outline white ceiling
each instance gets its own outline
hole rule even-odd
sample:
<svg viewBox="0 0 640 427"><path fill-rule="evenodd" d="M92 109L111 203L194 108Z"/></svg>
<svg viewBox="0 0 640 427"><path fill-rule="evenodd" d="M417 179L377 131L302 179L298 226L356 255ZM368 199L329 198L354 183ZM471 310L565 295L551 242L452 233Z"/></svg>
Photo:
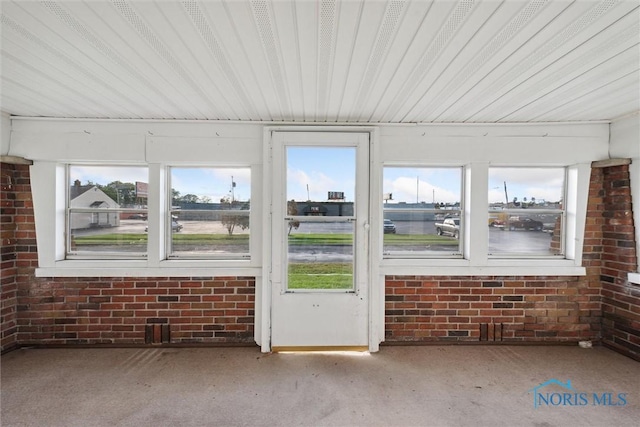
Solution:
<svg viewBox="0 0 640 427"><path fill-rule="evenodd" d="M225 1L2 1L1 87L0 109L12 115L57 117L238 120L320 122L527 122L612 120L640 110L640 2L636 0L548 0L337 1L249 0Z"/></svg>

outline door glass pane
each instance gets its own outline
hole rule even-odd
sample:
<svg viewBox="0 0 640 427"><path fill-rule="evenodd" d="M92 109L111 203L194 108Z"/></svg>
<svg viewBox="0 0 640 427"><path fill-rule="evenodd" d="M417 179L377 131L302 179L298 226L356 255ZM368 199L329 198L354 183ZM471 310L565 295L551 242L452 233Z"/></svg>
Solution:
<svg viewBox="0 0 640 427"><path fill-rule="evenodd" d="M354 222L355 208L354 204L356 183L356 147L286 147L287 177L285 230L288 234L287 245L287 290L327 290L332 289L349 290L354 288ZM343 217L335 221L327 221L327 217Z"/></svg>
<svg viewBox="0 0 640 427"><path fill-rule="evenodd" d="M348 290L353 288L353 261L354 225L350 222L300 222L298 229L292 229L288 237L288 289L337 289Z"/></svg>
<svg viewBox="0 0 640 427"><path fill-rule="evenodd" d="M354 216L355 185L355 159L356 151L355 147L287 147L287 193L288 215L311 216Z"/></svg>

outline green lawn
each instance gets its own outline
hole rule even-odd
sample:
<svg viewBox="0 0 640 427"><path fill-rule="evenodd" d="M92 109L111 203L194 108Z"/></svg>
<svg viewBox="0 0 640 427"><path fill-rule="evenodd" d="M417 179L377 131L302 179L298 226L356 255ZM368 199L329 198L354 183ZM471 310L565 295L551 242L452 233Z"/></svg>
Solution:
<svg viewBox="0 0 640 427"><path fill-rule="evenodd" d="M147 241L147 234L125 234L114 233L110 234L103 234L83 236L74 236L73 241L78 245L99 245L114 244L118 245L129 244L138 244Z"/></svg>
<svg viewBox="0 0 640 427"><path fill-rule="evenodd" d="M293 234L289 235L289 245L314 245L321 244L330 246L333 245L347 245L353 243L353 236L350 234L323 234L316 233L312 234ZM433 244L448 245L457 245L457 239L450 237L434 235L419 235L397 234L384 234L384 244L392 244L399 245L403 244L418 245L422 244L427 245Z"/></svg>
<svg viewBox="0 0 640 427"><path fill-rule="evenodd" d="M288 267L288 289L351 289L353 286L353 266L349 263L290 263Z"/></svg>
<svg viewBox="0 0 640 427"><path fill-rule="evenodd" d="M222 234L216 235L208 234L185 234L173 233L173 244L188 243L217 244L247 243L249 239L249 234L243 234L234 235ZM123 244L135 244L147 241L147 234L123 234L114 233L110 234L106 234L83 236L78 236L74 237L75 243L79 245Z"/></svg>
<svg viewBox="0 0 640 427"><path fill-rule="evenodd" d="M291 234L287 237L290 245L318 245L320 244L329 246L336 245L350 245L353 241L353 235L349 234L329 234L316 233L312 234Z"/></svg>
<svg viewBox="0 0 640 427"><path fill-rule="evenodd" d="M224 234L185 234L173 233L173 243L187 242L191 243L204 242L202 243L210 242L218 244L231 243L240 243L249 241L249 234L243 234L232 235Z"/></svg>
<svg viewBox="0 0 640 427"><path fill-rule="evenodd" d="M397 234L384 234L384 244L391 244L400 245L404 244L411 245L428 245L432 244L445 245L458 245L458 240L452 237L433 235L419 235Z"/></svg>
<svg viewBox="0 0 640 427"><path fill-rule="evenodd" d="M353 266L349 263L329 263L310 262L306 263L289 263L288 284L289 289L351 289L353 285ZM217 245L248 244L249 234L230 235L226 234L189 234L173 233L173 245L188 244ZM124 245L147 244L147 234L123 234L113 233L74 237L75 244L79 246L86 245ZM289 245L317 245L328 246L351 245L353 241L353 236L349 234L294 234L288 236ZM458 245L458 240L448 237L433 235L416 235L384 234L384 244L403 245L428 245L432 244L447 245Z"/></svg>
<svg viewBox="0 0 640 427"><path fill-rule="evenodd" d="M214 244L221 245L226 243L230 244L247 243L249 238L248 234L231 235L225 234L195 234L173 233L173 244L188 243ZM323 245L327 246L348 245L353 244L353 236L349 234L294 234L288 236L289 245ZM75 244L84 245L117 244L138 244L147 240L147 234L132 234L113 233L109 234L100 234L74 237ZM457 245L459 241L450 237L429 235L384 234L384 243L398 245L428 245L432 244L447 245Z"/></svg>

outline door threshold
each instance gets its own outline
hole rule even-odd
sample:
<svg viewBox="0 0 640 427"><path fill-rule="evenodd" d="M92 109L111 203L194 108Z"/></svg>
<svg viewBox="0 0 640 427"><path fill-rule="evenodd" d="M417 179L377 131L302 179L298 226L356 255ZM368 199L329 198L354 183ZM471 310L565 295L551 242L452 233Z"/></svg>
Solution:
<svg viewBox="0 0 640 427"><path fill-rule="evenodd" d="M288 352L369 352L369 346L273 346L271 351L275 353Z"/></svg>

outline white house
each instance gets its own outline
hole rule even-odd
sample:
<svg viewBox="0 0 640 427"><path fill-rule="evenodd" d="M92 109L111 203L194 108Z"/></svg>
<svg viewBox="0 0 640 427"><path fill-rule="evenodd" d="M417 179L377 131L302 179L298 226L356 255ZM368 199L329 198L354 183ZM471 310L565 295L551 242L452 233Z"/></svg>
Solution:
<svg viewBox="0 0 640 427"><path fill-rule="evenodd" d="M118 212L98 212L94 211L90 212L83 212L81 208L85 208L93 210L98 209L112 209L120 207L115 201L95 185L89 185L81 186L78 181L77 185L72 186L70 190L70 198L69 207L72 212L69 218L69 227L71 231L82 229L93 228L114 227L120 225L120 216Z"/></svg>

